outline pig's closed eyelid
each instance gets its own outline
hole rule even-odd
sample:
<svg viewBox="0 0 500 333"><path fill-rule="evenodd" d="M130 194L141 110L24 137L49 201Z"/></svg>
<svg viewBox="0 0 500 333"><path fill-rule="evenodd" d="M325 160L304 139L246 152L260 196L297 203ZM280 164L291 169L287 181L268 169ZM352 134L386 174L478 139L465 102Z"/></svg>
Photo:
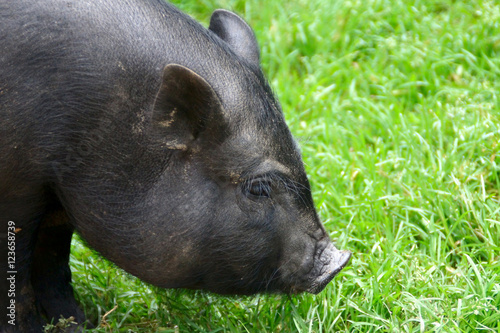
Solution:
<svg viewBox="0 0 500 333"><path fill-rule="evenodd" d="M252 196L262 198L270 198L271 196L272 189L271 183L268 179L262 178L256 178L258 179L253 179L247 182L245 186L245 190L246 194Z"/></svg>
<svg viewBox="0 0 500 333"><path fill-rule="evenodd" d="M276 185L281 183L285 184L289 183L293 183L288 175L276 170L275 170L260 174L253 176L248 177L246 181L248 183L259 181L266 182L272 185Z"/></svg>

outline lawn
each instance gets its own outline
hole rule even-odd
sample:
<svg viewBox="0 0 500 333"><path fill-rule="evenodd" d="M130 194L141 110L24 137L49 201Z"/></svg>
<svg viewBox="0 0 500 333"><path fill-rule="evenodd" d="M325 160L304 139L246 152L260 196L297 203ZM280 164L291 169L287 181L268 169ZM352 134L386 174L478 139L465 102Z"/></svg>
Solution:
<svg viewBox="0 0 500 333"><path fill-rule="evenodd" d="M158 290L128 275L89 250L78 240L74 239L71 265L76 293L88 316L101 324L99 332L397 332L500 332L500 6L496 1L310 0L279 1L177 0L176 5L207 26L211 12L217 8L231 9L244 17L255 30L261 47L262 66L282 104L289 126L301 145L317 208L329 233L339 247L354 252L349 266L319 295L235 297L223 297L198 291Z"/></svg>

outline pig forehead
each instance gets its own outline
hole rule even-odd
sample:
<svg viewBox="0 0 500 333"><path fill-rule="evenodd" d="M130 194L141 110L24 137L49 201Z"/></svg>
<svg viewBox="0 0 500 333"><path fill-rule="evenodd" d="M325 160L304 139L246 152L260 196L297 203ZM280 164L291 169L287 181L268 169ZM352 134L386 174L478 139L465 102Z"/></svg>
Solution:
<svg viewBox="0 0 500 333"><path fill-rule="evenodd" d="M223 95L222 102L224 109L225 117L229 124L231 134L230 147L236 150L242 160L266 161L268 168L275 167L280 171L291 170L303 170L300 149L289 130L279 103L261 72L242 70L237 80L229 79L223 82L224 88L220 91Z"/></svg>
<svg viewBox="0 0 500 333"><path fill-rule="evenodd" d="M267 81L260 71L251 70L247 68L233 68L239 75L231 75L224 77L217 81L217 87L216 91L220 95L226 116L237 121L243 120L249 122L253 120L257 120L262 127L262 121L277 121L282 120L282 116L281 107Z"/></svg>
<svg viewBox="0 0 500 333"><path fill-rule="evenodd" d="M303 170L303 165L301 159L301 154L297 143L288 130L284 131L280 131L267 127L259 127L247 128L237 133L233 137L231 145L233 149L239 149L240 160L250 162L244 164L250 164L254 165L263 172L275 170L291 176Z"/></svg>

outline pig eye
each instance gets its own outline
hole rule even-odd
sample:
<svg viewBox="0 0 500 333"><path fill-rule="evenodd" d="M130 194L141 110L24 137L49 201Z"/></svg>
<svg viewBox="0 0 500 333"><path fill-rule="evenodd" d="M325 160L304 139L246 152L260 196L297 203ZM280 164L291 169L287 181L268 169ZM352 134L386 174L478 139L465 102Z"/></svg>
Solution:
<svg viewBox="0 0 500 333"><path fill-rule="evenodd" d="M249 181L246 186L246 194L248 197L261 198L269 198L271 193L271 187L270 182L262 179L256 179L258 180Z"/></svg>

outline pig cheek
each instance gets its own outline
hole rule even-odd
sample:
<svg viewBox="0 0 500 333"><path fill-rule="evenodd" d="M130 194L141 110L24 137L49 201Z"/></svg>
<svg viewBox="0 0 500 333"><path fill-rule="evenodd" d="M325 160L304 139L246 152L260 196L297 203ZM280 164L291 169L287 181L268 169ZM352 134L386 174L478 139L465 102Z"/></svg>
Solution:
<svg viewBox="0 0 500 333"><path fill-rule="evenodd" d="M232 196L227 193L225 197L220 199L218 215L211 223L212 233L208 242L209 246L205 251L206 259L202 261L212 264L205 267L206 277L206 288L219 293L241 293L245 294L264 290L268 286L267 282L269 278L277 268L279 253L278 231L275 224L275 218L273 210L258 202L253 202L244 197L239 197L239 192Z"/></svg>
<svg viewBox="0 0 500 333"><path fill-rule="evenodd" d="M294 280L306 275L314 268L314 255L317 242L310 236L308 231L313 227L308 219L305 219L299 208L295 205L293 199L283 196L280 208L277 213L281 221L279 233L282 237L282 251L279 264L281 277L284 283L290 286L294 284Z"/></svg>

